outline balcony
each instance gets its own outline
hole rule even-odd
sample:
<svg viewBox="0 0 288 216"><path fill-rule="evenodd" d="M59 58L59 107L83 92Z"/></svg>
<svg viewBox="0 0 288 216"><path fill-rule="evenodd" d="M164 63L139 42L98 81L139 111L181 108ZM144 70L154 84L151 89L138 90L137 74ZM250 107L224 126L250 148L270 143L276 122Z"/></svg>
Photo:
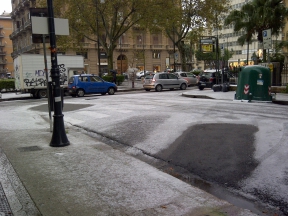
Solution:
<svg viewBox="0 0 288 216"><path fill-rule="evenodd" d="M4 36L4 35L0 33L0 38L3 38Z"/></svg>
<svg viewBox="0 0 288 216"><path fill-rule="evenodd" d="M167 45L166 48L168 50L174 50L174 45Z"/></svg>
<svg viewBox="0 0 288 216"><path fill-rule="evenodd" d="M163 45L150 45L150 48L153 49L158 49L158 50L163 48Z"/></svg>
<svg viewBox="0 0 288 216"><path fill-rule="evenodd" d="M9 71L6 69L0 69L0 73L7 73Z"/></svg>
<svg viewBox="0 0 288 216"><path fill-rule="evenodd" d="M130 44L118 44L117 46L117 50L120 52L121 51L126 51L130 48Z"/></svg>
<svg viewBox="0 0 288 216"><path fill-rule="evenodd" d="M24 28L26 29L31 28L31 20L29 20L24 23Z"/></svg>
<svg viewBox="0 0 288 216"><path fill-rule="evenodd" d="M6 55L6 51L0 51L0 55Z"/></svg>
<svg viewBox="0 0 288 216"><path fill-rule="evenodd" d="M0 25L0 29L3 29L3 27L4 26Z"/></svg>
<svg viewBox="0 0 288 216"><path fill-rule="evenodd" d="M0 47L2 48L5 47L5 43L0 43Z"/></svg>
<svg viewBox="0 0 288 216"><path fill-rule="evenodd" d="M133 46L135 47L133 48L140 49L145 49L146 47L145 43L144 45L142 44L137 44Z"/></svg>
<svg viewBox="0 0 288 216"><path fill-rule="evenodd" d="M17 29L10 35L9 36L10 40L14 40L12 39L14 38L19 34L20 30L21 29Z"/></svg>
<svg viewBox="0 0 288 216"><path fill-rule="evenodd" d="M0 60L0 65L6 65L7 61L8 60Z"/></svg>

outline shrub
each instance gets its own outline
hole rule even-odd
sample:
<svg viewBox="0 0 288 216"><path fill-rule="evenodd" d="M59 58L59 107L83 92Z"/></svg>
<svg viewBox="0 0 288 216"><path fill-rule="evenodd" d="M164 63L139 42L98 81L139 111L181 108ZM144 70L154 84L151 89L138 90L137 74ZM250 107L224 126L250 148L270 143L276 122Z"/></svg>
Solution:
<svg viewBox="0 0 288 216"><path fill-rule="evenodd" d="M284 91L284 93L288 93L288 85L287 83L286 88Z"/></svg>
<svg viewBox="0 0 288 216"><path fill-rule="evenodd" d="M116 75L116 79L117 85L121 85L123 82L125 78L123 75ZM105 75L107 76L102 76L102 79L108 82L113 82L113 76L109 75Z"/></svg>
<svg viewBox="0 0 288 216"><path fill-rule="evenodd" d="M0 90L5 89L15 89L15 86L14 79L1 79L0 82Z"/></svg>

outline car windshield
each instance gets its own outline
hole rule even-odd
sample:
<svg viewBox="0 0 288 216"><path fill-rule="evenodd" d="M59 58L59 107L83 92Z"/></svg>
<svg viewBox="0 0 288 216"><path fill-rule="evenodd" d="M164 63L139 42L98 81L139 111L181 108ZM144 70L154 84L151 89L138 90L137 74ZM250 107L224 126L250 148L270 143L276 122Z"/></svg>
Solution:
<svg viewBox="0 0 288 216"><path fill-rule="evenodd" d="M153 79L153 76L155 75L146 75L145 79Z"/></svg>

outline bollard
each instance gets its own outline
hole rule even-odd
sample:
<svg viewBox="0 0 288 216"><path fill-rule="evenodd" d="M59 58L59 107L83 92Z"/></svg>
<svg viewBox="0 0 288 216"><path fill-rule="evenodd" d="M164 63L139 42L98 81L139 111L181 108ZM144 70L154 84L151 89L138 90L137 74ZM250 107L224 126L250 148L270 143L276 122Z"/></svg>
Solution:
<svg viewBox="0 0 288 216"><path fill-rule="evenodd" d="M249 93L248 100L248 102L251 102L252 98L252 93Z"/></svg>

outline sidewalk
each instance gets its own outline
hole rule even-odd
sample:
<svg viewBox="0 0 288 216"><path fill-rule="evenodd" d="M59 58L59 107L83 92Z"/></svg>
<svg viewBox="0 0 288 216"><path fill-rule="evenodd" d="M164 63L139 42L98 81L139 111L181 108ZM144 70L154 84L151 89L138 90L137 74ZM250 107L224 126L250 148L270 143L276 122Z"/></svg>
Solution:
<svg viewBox="0 0 288 216"><path fill-rule="evenodd" d="M0 117L2 125L0 132L0 187L0 212L0 216L5 215L26 216L42 215L47 216L76 216L83 215L87 216L126 215L140 216L144 215L155 216L161 215L174 216L183 215L196 216L211 215L245 216L256 215L247 210L236 207L180 180L134 157L142 153L131 147L112 147L102 142L100 137L94 137L91 133L67 124L65 126L71 145L60 148L50 147L51 135L47 121L28 109L29 105L14 108L12 114L6 113ZM18 120L11 122L11 117ZM162 167L161 161L158 167ZM195 90L188 90L189 93Z"/></svg>

